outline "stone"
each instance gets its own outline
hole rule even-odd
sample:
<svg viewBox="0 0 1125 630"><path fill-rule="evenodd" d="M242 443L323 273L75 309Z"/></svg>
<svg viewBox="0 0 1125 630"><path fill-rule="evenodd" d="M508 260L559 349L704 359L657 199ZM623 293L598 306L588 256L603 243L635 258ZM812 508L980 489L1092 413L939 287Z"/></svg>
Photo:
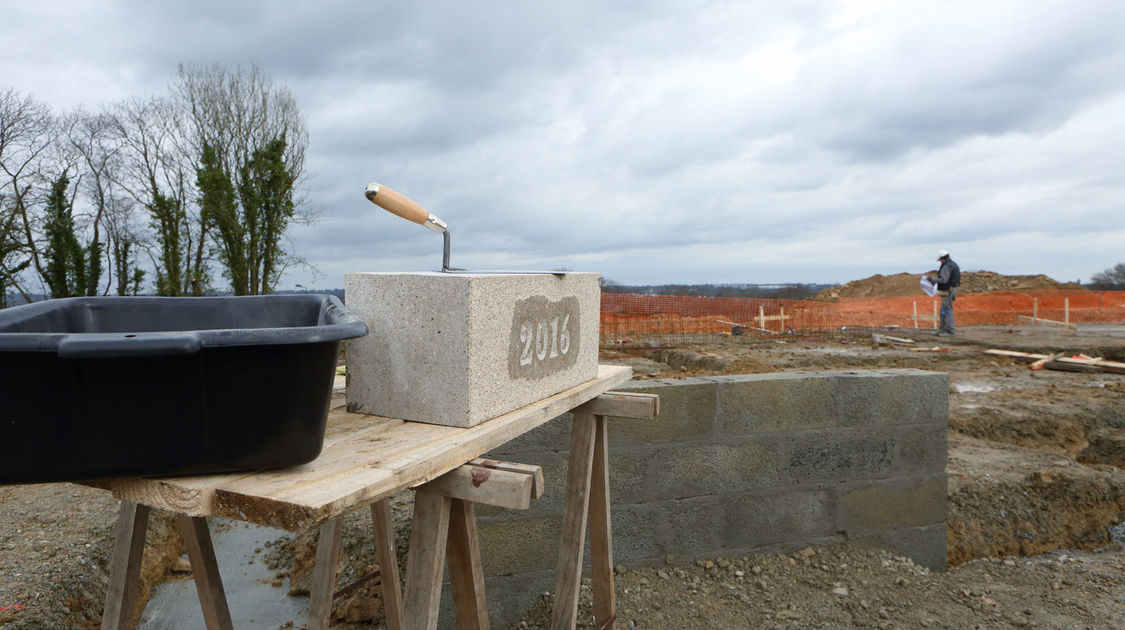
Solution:
<svg viewBox="0 0 1125 630"><path fill-rule="evenodd" d="M513 274L415 272L411 273L349 273L344 280L348 310L365 321L371 330L367 336L346 342L348 411L443 425L470 427L597 377L600 306L599 273Z"/></svg>

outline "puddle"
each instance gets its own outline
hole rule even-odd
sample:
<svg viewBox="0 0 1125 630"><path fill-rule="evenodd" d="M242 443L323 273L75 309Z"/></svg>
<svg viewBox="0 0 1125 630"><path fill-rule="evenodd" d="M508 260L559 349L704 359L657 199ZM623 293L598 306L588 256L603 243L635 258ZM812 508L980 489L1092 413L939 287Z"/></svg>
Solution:
<svg viewBox="0 0 1125 630"><path fill-rule="evenodd" d="M270 585L275 573L265 566L262 553L254 553L255 549L263 548L267 542L291 536L289 532L221 519L212 519L211 534L234 628L276 628L289 622L295 627L302 627L307 620L308 598L287 596L289 585L288 578L279 588ZM185 580L170 582L155 587L137 627L143 630L168 630L206 627L201 612L194 581L189 575Z"/></svg>
<svg viewBox="0 0 1125 630"><path fill-rule="evenodd" d="M957 383L953 384L953 388L956 393L985 393L995 391L1002 389L1000 386L990 385L979 382L969 382L967 383Z"/></svg>

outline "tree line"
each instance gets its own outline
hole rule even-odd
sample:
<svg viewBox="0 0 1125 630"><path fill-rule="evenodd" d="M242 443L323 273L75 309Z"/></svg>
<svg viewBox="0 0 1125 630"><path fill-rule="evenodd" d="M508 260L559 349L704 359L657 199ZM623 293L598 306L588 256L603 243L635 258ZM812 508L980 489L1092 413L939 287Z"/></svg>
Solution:
<svg viewBox="0 0 1125 630"><path fill-rule="evenodd" d="M307 128L289 88L270 80L257 66L231 68L216 66L181 66L165 94L132 98L91 111L54 112L49 106L12 89L0 90L0 308L12 292L29 302L36 293L54 298L151 292L164 296L196 296L224 287L237 296L271 293L287 267L302 262L287 245L286 232L293 223L312 220L302 203Z"/></svg>

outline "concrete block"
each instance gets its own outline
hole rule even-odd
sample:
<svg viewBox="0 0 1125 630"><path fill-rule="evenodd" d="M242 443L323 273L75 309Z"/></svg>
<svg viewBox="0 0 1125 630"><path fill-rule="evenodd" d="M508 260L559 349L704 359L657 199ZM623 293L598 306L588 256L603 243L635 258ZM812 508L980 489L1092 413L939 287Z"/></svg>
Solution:
<svg viewBox="0 0 1125 630"><path fill-rule="evenodd" d="M840 504L840 529L852 536L883 530L932 525L945 522L947 510L947 480L944 474L931 476L888 480L841 489Z"/></svg>
<svg viewBox="0 0 1125 630"><path fill-rule="evenodd" d="M664 513L652 504L623 506L611 505L612 539L614 564L623 564L642 563L663 557L668 553L660 538ZM589 535L586 536L585 566L589 566ZM557 564L558 556L558 543L552 549Z"/></svg>
<svg viewBox="0 0 1125 630"><path fill-rule="evenodd" d="M948 424L948 374L909 369L893 370L839 372L840 424L844 426L879 426L909 424Z"/></svg>
<svg viewBox="0 0 1125 630"><path fill-rule="evenodd" d="M718 387L718 418L723 432L728 435L736 435L827 427L836 426L838 414L837 379L830 374L788 373L773 373L714 377Z"/></svg>
<svg viewBox="0 0 1125 630"><path fill-rule="evenodd" d="M645 420L622 418L612 418L608 426L608 436L611 446L709 439L714 435L717 384L713 378L690 378L647 381L629 381L616 389L623 391L651 393L660 395L660 414L656 420Z"/></svg>
<svg viewBox="0 0 1125 630"><path fill-rule="evenodd" d="M869 545L888 550L898 555L910 558L916 563L932 570L941 571L946 570L947 536L947 527L945 522L924 526L882 531L859 535L850 539L856 543Z"/></svg>
<svg viewBox="0 0 1125 630"><path fill-rule="evenodd" d="M565 413L532 430L509 441L494 451L492 456L504 459L518 454L560 451L569 449L570 440L573 423L573 414Z"/></svg>
<svg viewBox="0 0 1125 630"><path fill-rule="evenodd" d="M469 427L597 377L600 304L599 273L536 274L460 274L421 272L417 273L348 273L345 284L349 311L368 322L369 335L348 342L348 410L414 421Z"/></svg>
<svg viewBox="0 0 1125 630"><path fill-rule="evenodd" d="M743 440L718 443L691 443L661 446L654 449L651 479L652 489L650 496L654 499L672 499L739 491L754 487L773 487L778 483L780 458L779 444L772 440Z"/></svg>
<svg viewBox="0 0 1125 630"><path fill-rule="evenodd" d="M757 495L749 493L725 495L721 496L722 510L722 534L723 546L729 548L750 548L780 542L800 540L829 536L835 533L833 493L827 490L797 490L777 495Z"/></svg>
<svg viewBox="0 0 1125 630"><path fill-rule="evenodd" d="M478 520L478 537L481 549L483 571L485 575L495 575L546 570L557 568L561 527L561 516L510 520Z"/></svg>
<svg viewBox="0 0 1125 630"><path fill-rule="evenodd" d="M835 429L822 431L793 433L786 436L788 444L788 454L785 469L785 478L792 484L831 481L866 479L895 475L896 437L888 430Z"/></svg>
<svg viewBox="0 0 1125 630"><path fill-rule="evenodd" d="M948 456L948 428L942 424L928 427L909 428L901 434L900 439L899 472L904 475L926 475L944 472L947 466Z"/></svg>
<svg viewBox="0 0 1125 630"><path fill-rule="evenodd" d="M665 529L660 536L663 548L669 553L688 559L715 553L723 548L722 529L722 520L717 516L723 513L721 499L717 496L708 496L682 500L664 501L656 504L664 513Z"/></svg>

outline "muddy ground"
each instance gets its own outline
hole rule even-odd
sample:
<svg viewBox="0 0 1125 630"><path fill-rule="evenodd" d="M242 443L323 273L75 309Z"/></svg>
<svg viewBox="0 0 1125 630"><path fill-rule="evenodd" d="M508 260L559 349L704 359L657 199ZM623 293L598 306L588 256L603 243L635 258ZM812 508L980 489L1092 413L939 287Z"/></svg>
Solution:
<svg viewBox="0 0 1125 630"><path fill-rule="evenodd" d="M1033 352L1069 351L1125 362L1125 326L1090 326L1073 335L1021 327L968 328L951 340L908 330L892 334L918 340L911 346L874 345L869 334L856 332L824 339L725 337L673 349L643 347L604 354L603 362L631 364L638 378L777 371L910 367L950 373L949 571L934 574L880 551L836 546L781 556L713 559L684 567L673 558L669 567L618 571L618 627L681 628L771 627L842 628L1005 628L1010 627L1125 628L1125 470L1125 375L1030 371L1025 364L981 354L990 347ZM0 628L97 628L106 578L116 504L104 493L72 484L0 487ZM313 537L303 536L262 551L279 576L275 582L299 594L311 564ZM183 549L173 527L158 513L146 549L145 587L166 578ZM336 605L337 628L380 627L381 614L373 585ZM359 516L345 529L344 547L360 549L369 525ZM356 552L342 567L343 574L361 575L375 566L371 556ZM518 627L545 627L549 596ZM397 520L400 541L406 541L408 500L403 496Z"/></svg>

